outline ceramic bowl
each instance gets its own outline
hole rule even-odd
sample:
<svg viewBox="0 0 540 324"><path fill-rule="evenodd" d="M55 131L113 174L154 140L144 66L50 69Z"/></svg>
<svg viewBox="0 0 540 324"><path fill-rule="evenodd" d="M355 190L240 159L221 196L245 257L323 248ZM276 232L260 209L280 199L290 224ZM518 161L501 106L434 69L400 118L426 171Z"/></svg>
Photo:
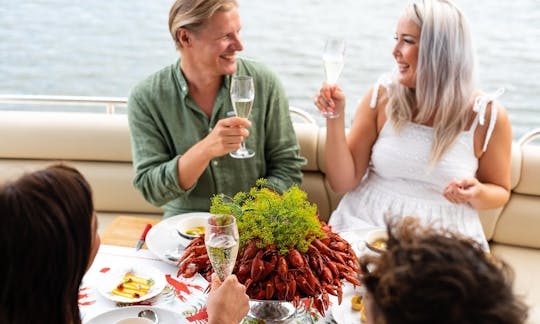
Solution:
<svg viewBox="0 0 540 324"><path fill-rule="evenodd" d="M193 239L200 236L202 234L204 234L206 223L207 225L207 220L210 214L206 213L192 213L186 214L185 218L183 218L177 223L176 229L179 235L184 238L189 239Z"/></svg>
<svg viewBox="0 0 540 324"><path fill-rule="evenodd" d="M374 252L379 253L386 251L386 242L388 238L387 232L386 229L377 229L369 232L366 236L366 238L365 243L367 248Z"/></svg>
<svg viewBox="0 0 540 324"><path fill-rule="evenodd" d="M146 318L136 317L128 317L130 318L125 318L115 322L114 324L154 324L154 321L151 320Z"/></svg>

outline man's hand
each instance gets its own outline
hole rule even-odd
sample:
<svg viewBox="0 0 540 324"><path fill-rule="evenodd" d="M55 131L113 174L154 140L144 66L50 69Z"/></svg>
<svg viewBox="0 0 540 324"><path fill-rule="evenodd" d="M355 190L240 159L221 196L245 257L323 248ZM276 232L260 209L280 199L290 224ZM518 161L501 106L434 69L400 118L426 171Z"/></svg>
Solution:
<svg viewBox="0 0 540 324"><path fill-rule="evenodd" d="M212 131L200 142L204 146L206 152L211 155L211 158L222 156L238 149L239 149L242 142L249 134L249 132L246 128L251 126L251 122L247 119L238 117L231 117L218 121Z"/></svg>

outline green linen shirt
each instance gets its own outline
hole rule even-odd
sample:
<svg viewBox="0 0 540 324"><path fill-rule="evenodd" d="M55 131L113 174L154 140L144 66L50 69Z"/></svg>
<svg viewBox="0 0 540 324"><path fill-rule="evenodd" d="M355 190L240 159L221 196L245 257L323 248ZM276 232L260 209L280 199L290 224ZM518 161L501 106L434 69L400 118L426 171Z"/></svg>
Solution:
<svg viewBox="0 0 540 324"><path fill-rule="evenodd" d="M249 190L259 178L267 178L269 187L281 193L295 183L300 183L302 178L301 166L305 164L305 159L299 156L299 147L289 114L288 102L283 87L274 73L261 64L245 59L238 59L236 74L253 76L255 85L255 96L250 119L252 125L249 130L250 134L246 140L246 147L254 150L256 154L252 159L236 159L226 155L213 159L195 184L186 191L179 187L177 162L180 156L196 143L208 135L219 120L234 114L229 94L229 89L231 76L225 76L214 105L210 120L188 94L188 85L180 69L180 60L150 76L132 89L128 102L128 112L135 177L133 183L147 201L163 208L165 217L187 212L208 211L210 206L210 199L213 195L222 193L232 197L236 192Z"/></svg>

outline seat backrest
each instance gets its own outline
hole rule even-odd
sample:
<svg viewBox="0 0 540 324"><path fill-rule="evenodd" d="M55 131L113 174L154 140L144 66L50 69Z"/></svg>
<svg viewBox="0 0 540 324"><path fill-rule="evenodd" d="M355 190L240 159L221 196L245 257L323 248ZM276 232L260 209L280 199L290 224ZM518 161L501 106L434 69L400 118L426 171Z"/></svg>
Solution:
<svg viewBox="0 0 540 324"><path fill-rule="evenodd" d="M494 233L492 238L494 242L515 245L537 248L540 248L540 237L539 233L540 225L540 146L531 144L529 142L540 137L540 128L525 135L514 145L519 152L521 158L519 161L519 176L512 190L509 202L503 207L495 228Z"/></svg>
<svg viewBox="0 0 540 324"><path fill-rule="evenodd" d="M132 185L134 173L131 161L131 152L128 123L126 114L113 115L90 113L81 113L2 111L0 115L0 181L18 177L21 173L38 169L55 162L63 161L76 167L85 175L93 189L95 210L105 212L124 213L161 214L161 209L147 203ZM319 136L326 133L320 131L318 125L304 122L293 123L301 148L301 153L309 162L303 167L304 177L301 188L307 192L309 201L317 204L320 218L326 221L337 204L335 197L329 193L324 173L320 169L320 150L324 145Z"/></svg>
<svg viewBox="0 0 540 324"><path fill-rule="evenodd" d="M54 162L65 162L77 168L85 175L93 190L94 205L97 211L120 213L163 214L161 209L149 204L132 185L134 173L131 161L130 136L126 115L113 115L90 113L71 113L49 112L1 111L0 116L0 181L16 178L22 173L42 168Z"/></svg>
<svg viewBox="0 0 540 324"><path fill-rule="evenodd" d="M132 185L134 173L131 162L131 153L127 115L112 115L88 113L30 112L13 112L1 111L0 116L0 181L14 178L24 171L31 171L57 161L65 161L80 169L90 182L94 192L94 203L98 211L121 213L161 214L162 210L147 203ZM480 216L488 240L503 243L540 247L540 237L537 233L540 224L540 146L527 143L540 135L540 129L526 136L512 147L512 192L510 200L503 208L481 211ZM294 122L294 126L300 145L300 154L307 158L308 163L302 168L304 175L301 188L307 192L309 201L317 204L320 218L326 221L343 196L332 191L326 178L325 171L324 153L326 130L312 123Z"/></svg>
<svg viewBox="0 0 540 324"><path fill-rule="evenodd" d="M340 201L329 187L325 174L322 170L322 159L324 152L324 141L325 131L315 124L298 123L294 123L295 130L300 146L300 155L304 156L307 160L307 164L302 168L303 174L303 179L301 188L308 193L308 198L312 203L316 203L318 207L319 217L321 220L328 221L330 215Z"/></svg>

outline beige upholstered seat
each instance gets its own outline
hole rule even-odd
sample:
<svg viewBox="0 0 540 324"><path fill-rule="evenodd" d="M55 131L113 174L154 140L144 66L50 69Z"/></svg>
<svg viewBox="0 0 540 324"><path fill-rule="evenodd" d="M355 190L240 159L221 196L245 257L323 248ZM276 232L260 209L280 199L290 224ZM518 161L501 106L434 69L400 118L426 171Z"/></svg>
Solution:
<svg viewBox="0 0 540 324"><path fill-rule="evenodd" d="M102 229L118 215L138 215L160 218L161 210L147 203L132 185L133 172L127 119L126 115L116 115L77 113L37 112L10 112L0 111L0 182L14 178L23 172L36 169L56 161L63 161L77 167L88 179L93 189L95 204ZM482 211L481 216L483 226L494 253L507 260L516 271L516 290L525 295L528 304L532 306L530 323L540 323L540 285L535 276L540 269L540 185L540 146L528 145L525 140L520 143L514 143L512 153L512 194L509 202L502 209ZM304 175L302 187L308 194L308 199L318 205L320 218L326 220L337 205L341 196L332 192L326 179L324 160L325 129L309 123L294 123L301 148L301 153L309 161L303 168Z"/></svg>

